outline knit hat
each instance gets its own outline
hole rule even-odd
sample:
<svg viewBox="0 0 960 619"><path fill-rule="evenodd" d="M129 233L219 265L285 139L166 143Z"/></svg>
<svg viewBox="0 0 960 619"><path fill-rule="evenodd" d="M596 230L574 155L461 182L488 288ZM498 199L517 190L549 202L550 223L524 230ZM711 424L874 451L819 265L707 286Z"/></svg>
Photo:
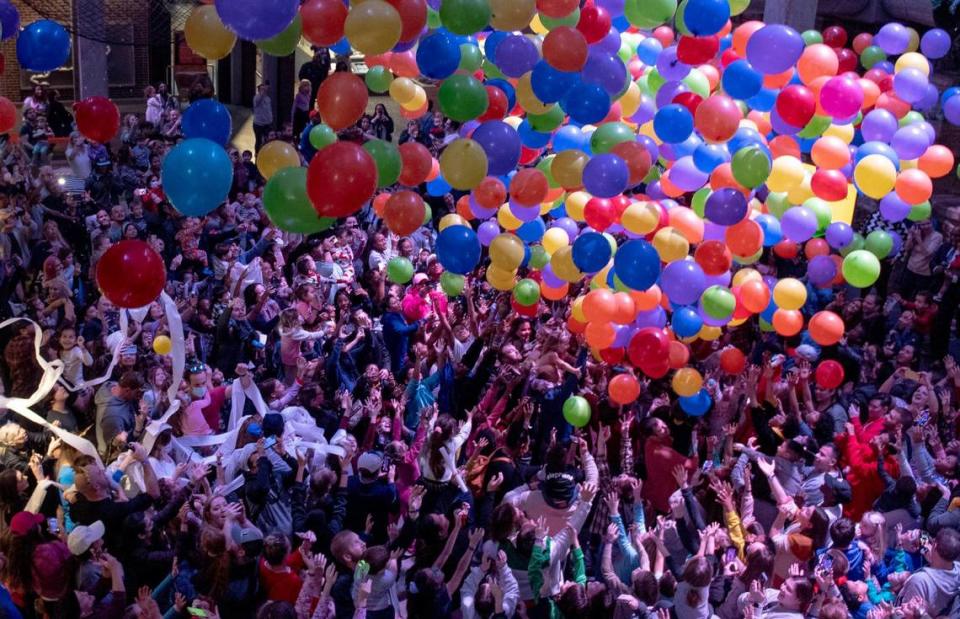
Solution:
<svg viewBox="0 0 960 619"><path fill-rule="evenodd" d="M571 473L564 471L558 472L550 472L546 473L542 489L542 495L545 501L550 507L558 509L564 509L568 507L575 501L578 494L576 478Z"/></svg>
<svg viewBox="0 0 960 619"><path fill-rule="evenodd" d="M32 556L33 579L39 596L46 600L59 600L66 594L70 587L68 566L72 555L67 545L58 539L54 541L42 544L36 547Z"/></svg>

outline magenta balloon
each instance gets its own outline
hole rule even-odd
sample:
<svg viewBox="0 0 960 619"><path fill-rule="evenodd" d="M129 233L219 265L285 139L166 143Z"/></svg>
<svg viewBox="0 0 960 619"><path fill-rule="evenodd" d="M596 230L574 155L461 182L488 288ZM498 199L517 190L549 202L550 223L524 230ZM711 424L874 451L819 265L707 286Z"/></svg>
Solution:
<svg viewBox="0 0 960 619"><path fill-rule="evenodd" d="M857 114L863 104L864 94L862 89L857 80L845 75L831 78L825 83L820 92L820 103L824 110L834 118L845 119Z"/></svg>

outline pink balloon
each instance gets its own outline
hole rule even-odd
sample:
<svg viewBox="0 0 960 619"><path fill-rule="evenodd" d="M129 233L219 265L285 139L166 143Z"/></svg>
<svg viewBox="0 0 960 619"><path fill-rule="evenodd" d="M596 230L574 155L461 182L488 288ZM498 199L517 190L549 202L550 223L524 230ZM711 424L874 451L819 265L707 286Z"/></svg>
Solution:
<svg viewBox="0 0 960 619"><path fill-rule="evenodd" d="M845 75L830 78L824 85L820 93L820 102L823 110L836 119L845 119L856 115L863 105L864 95L862 88L857 80Z"/></svg>

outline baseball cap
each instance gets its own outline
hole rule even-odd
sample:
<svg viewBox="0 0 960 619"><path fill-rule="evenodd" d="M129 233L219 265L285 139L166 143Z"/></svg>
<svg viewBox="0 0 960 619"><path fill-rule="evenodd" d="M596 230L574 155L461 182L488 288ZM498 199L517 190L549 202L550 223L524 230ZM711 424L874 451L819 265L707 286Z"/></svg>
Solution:
<svg viewBox="0 0 960 619"><path fill-rule="evenodd" d="M14 535L21 536L27 535L30 531L45 521L43 515L22 511L14 515L10 522L9 528Z"/></svg>
<svg viewBox="0 0 960 619"><path fill-rule="evenodd" d="M98 540L102 539L105 533L105 526L103 522L99 520L88 526L81 525L76 527L69 535L67 541L68 548L72 554L78 556L84 553Z"/></svg>
<svg viewBox="0 0 960 619"><path fill-rule="evenodd" d="M262 552L263 544L263 534L257 527L234 527L232 531L232 537L235 543L243 548L246 554L251 555L257 555Z"/></svg>
<svg viewBox="0 0 960 619"><path fill-rule="evenodd" d="M424 283L428 281L428 276L424 273L418 273L413 276L412 281L413 285L418 285Z"/></svg>
<svg viewBox="0 0 960 619"><path fill-rule="evenodd" d="M359 457L357 465L360 475L361 480L369 482L373 481L377 478L382 467L383 461L382 457L378 454L374 452L366 452Z"/></svg>
<svg viewBox="0 0 960 619"><path fill-rule="evenodd" d="M577 495L577 482L573 475L565 471L546 473L545 480L543 485L542 494L544 501L551 507L559 509L568 508L575 499Z"/></svg>

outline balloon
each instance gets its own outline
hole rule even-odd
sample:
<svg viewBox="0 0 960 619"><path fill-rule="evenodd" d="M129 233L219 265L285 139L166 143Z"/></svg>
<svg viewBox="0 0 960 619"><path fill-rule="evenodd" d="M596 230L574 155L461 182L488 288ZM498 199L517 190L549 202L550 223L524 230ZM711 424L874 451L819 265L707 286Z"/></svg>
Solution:
<svg viewBox="0 0 960 619"><path fill-rule="evenodd" d="M638 367L653 365L665 360L669 352L669 339L663 330L653 327L644 327L634 334L627 347L627 353L631 363Z"/></svg>
<svg viewBox="0 0 960 619"><path fill-rule="evenodd" d="M204 5L193 9L184 26L184 32L187 44L194 52L208 60L219 60L230 54L236 42L237 36L227 28L220 19L214 6Z"/></svg>
<svg viewBox="0 0 960 619"><path fill-rule="evenodd" d="M169 151L163 160L161 172L161 181L166 196L177 210L187 216L200 217L210 212L222 204L226 199L233 182L233 165L223 148L214 142L202 138L186 139Z"/></svg>
<svg viewBox="0 0 960 619"><path fill-rule="evenodd" d="M801 313L795 310L777 309L774 313L771 323L778 334L785 337L790 337L799 333L803 327L803 317Z"/></svg>
<svg viewBox="0 0 960 619"><path fill-rule="evenodd" d="M845 75L830 78L823 86L820 91L820 103L824 111L835 118L840 119L847 118L856 114L863 104L864 97L863 90L857 79Z"/></svg>
<svg viewBox="0 0 960 619"><path fill-rule="evenodd" d="M813 315L810 320L808 326L808 330L812 339L818 344L822 346L830 346L836 344L843 337L845 329L843 321L841 317L833 312L829 311L820 311Z"/></svg>
<svg viewBox="0 0 960 619"><path fill-rule="evenodd" d="M215 4L217 13L223 24L243 39L251 41L257 41L271 38L279 34L294 20L299 8L299 0L275 0L269 3L264 3L253 0L216 0Z"/></svg>
<svg viewBox="0 0 960 619"><path fill-rule="evenodd" d="M547 34L542 43L542 49L543 59L552 67L558 71L575 73L581 71L587 62L588 46L586 39L580 31L574 28L566 26L561 26L552 30Z"/></svg>
<svg viewBox="0 0 960 619"><path fill-rule="evenodd" d="M190 105L184 113L181 120L181 125L183 133L186 138L205 138L225 147L232 135L232 121L229 111L220 103L212 98L199 99ZM119 128L119 112L117 112L117 125ZM96 140L103 142L110 140Z"/></svg>
<svg viewBox="0 0 960 619"><path fill-rule="evenodd" d="M355 124L364 113L368 102L368 94L366 85L361 78L349 72L336 72L325 78L317 91L317 107L324 122L334 130L339 131Z"/></svg>
<svg viewBox="0 0 960 619"><path fill-rule="evenodd" d="M896 195L906 203L912 206L927 201L931 198L933 191L933 185L931 179L923 170L917 169L905 169L896 177L895 186Z"/></svg>
<svg viewBox="0 0 960 619"><path fill-rule="evenodd" d="M495 265L505 269L512 270L518 268L521 264L524 258L524 247L523 243L515 234L503 233L494 238L490 245L489 250L491 260Z"/></svg>
<svg viewBox="0 0 960 619"><path fill-rule="evenodd" d="M444 0L440 5L439 14L443 25L447 30L460 35L471 35L484 29L491 19L491 10L488 0Z"/></svg>
<svg viewBox="0 0 960 619"><path fill-rule="evenodd" d="M746 58L756 70L768 75L779 74L784 72L794 66L804 50L804 43L798 32L788 26L777 24L769 24L761 27L749 37L746 48Z"/></svg>
<svg viewBox="0 0 960 619"><path fill-rule="evenodd" d="M661 288L673 303L688 305L697 301L706 286L705 276L699 265L694 260L678 260L669 264L664 268L661 278ZM620 269L616 271L621 274Z"/></svg>
<svg viewBox="0 0 960 619"><path fill-rule="evenodd" d="M689 415L695 417L703 416L709 409L712 404L712 400L706 390L702 389L693 395L688 397L682 397L678 398L678 402L682 410Z"/></svg>
<svg viewBox="0 0 960 619"><path fill-rule="evenodd" d="M443 81L438 92L438 99L441 111L454 120L464 122L478 117L487 109L489 101L486 90L481 82L470 75L456 74Z"/></svg>
<svg viewBox="0 0 960 619"><path fill-rule="evenodd" d="M451 297L459 296L463 291L465 284L465 277L446 271L440 275L440 283L444 293Z"/></svg>
<svg viewBox="0 0 960 619"><path fill-rule="evenodd" d="M727 226L735 224L744 219L748 210L747 201L741 192L731 188L721 188L707 196L705 207L705 217L716 224Z"/></svg>
<svg viewBox="0 0 960 619"><path fill-rule="evenodd" d="M23 69L39 73L51 72L62 66L69 58L71 47L71 39L65 28L55 21L44 19L29 24L19 33L16 43L17 61ZM12 36L15 31L7 35Z"/></svg>
<svg viewBox="0 0 960 619"><path fill-rule="evenodd" d="M784 214L781 219L781 227L784 234L789 240L799 243L803 242L811 238L816 232L819 226L816 214L813 210L805 206L790 207Z"/></svg>
<svg viewBox="0 0 960 619"><path fill-rule="evenodd" d="M924 56L932 60L941 58L947 55L951 46L951 36L944 30L939 28L935 28L927 31L922 37L920 44L920 49Z"/></svg>
<svg viewBox="0 0 960 619"><path fill-rule="evenodd" d="M17 35L20 29L20 20L19 13L16 7L11 1L0 2L0 30L2 30L2 40L6 40Z"/></svg>
<svg viewBox="0 0 960 619"><path fill-rule="evenodd" d="M531 279L522 279L517 283L512 292L513 298L519 305L528 307L534 305L539 302L540 296L540 287L538 283Z"/></svg>
<svg viewBox="0 0 960 619"><path fill-rule="evenodd" d="M399 236L406 236L414 232L424 224L426 213L426 207L420 195L410 190L403 190L393 194L388 200L384 209L384 221L389 229Z"/></svg>
<svg viewBox="0 0 960 619"><path fill-rule="evenodd" d="M383 140L371 139L362 146L371 156L374 160L377 170L377 186L382 188L392 185L397 182L402 168L402 160L398 148L391 143Z"/></svg>
<svg viewBox="0 0 960 619"><path fill-rule="evenodd" d="M389 260L387 264L387 277L391 282L402 285L408 283L412 279L414 272L414 267L410 260L404 257L394 257Z"/></svg>
<svg viewBox="0 0 960 619"><path fill-rule="evenodd" d="M265 53L272 56L280 57L284 57L294 53L300 40L303 31L301 15L298 12L294 18L286 28L278 34L272 37L265 39L256 41L257 46Z"/></svg>
<svg viewBox="0 0 960 619"><path fill-rule="evenodd" d="M430 172L433 160L428 148L417 142L412 141L400 145L398 149L402 162L399 183L406 186L417 186L426 180Z"/></svg>
<svg viewBox="0 0 960 619"><path fill-rule="evenodd" d="M815 380L818 386L824 389L836 389L842 385L844 381L845 375L842 365L836 360L828 359L819 363L815 371Z"/></svg>
<svg viewBox="0 0 960 619"><path fill-rule="evenodd" d="M612 254L610 244L601 233L589 232L579 236L574 243L572 257L577 268L586 273L592 273L600 271L609 261Z"/></svg>
<svg viewBox="0 0 960 619"><path fill-rule="evenodd" d="M784 278L777 282L774 288L773 293L774 301L779 308L787 310L800 310L806 302L807 298L807 293L806 288L802 282L793 278Z"/></svg>
<svg viewBox="0 0 960 619"><path fill-rule="evenodd" d="M754 69L746 59L741 59L733 62L727 66L721 79L724 91L734 98L744 100L752 98L761 91L763 84L763 75Z"/></svg>
<svg viewBox="0 0 960 619"><path fill-rule="evenodd" d="M620 280L631 289L638 291L645 291L655 284L660 274L660 260L656 249L648 242L641 240L630 240L621 245L614 257L614 268Z"/></svg>
<svg viewBox="0 0 960 619"><path fill-rule="evenodd" d="M17 110L15 104L5 97L0 96L0 133L6 133L13 129L17 121ZM0 4L0 11L2 11L3 4ZM0 17L2 17L2 12L0 12Z"/></svg>
<svg viewBox="0 0 960 619"><path fill-rule="evenodd" d="M488 174L495 175L505 175L516 167L521 155L521 143L520 138L515 129L503 121L493 120L482 123L473 133L471 139L480 144L486 154L488 162Z"/></svg>
<svg viewBox="0 0 960 619"><path fill-rule="evenodd" d="M433 79L445 79L456 71L461 60L461 51L457 40L446 31L438 30L420 40L416 56L418 68L423 76Z"/></svg>
<svg viewBox="0 0 960 619"><path fill-rule="evenodd" d="M605 198L610 198L618 195L626 189L629 178L629 170L625 161L615 154L598 154L589 160L583 170L583 181L585 189L594 196Z"/></svg>
<svg viewBox="0 0 960 619"><path fill-rule="evenodd" d="M751 256L762 248L763 238L763 232L760 226L755 221L745 218L736 224L727 228L724 234L724 238L727 245L735 256Z"/></svg>
<svg viewBox="0 0 960 619"><path fill-rule="evenodd" d="M665 142L674 144L682 142L692 134L694 124L692 116L685 106L675 104L671 104L659 109L654 117L653 128L659 138Z"/></svg>
<svg viewBox="0 0 960 619"><path fill-rule="evenodd" d="M162 355L170 354L172 350L172 343L169 337L165 335L158 335L153 338L152 347L155 353Z"/></svg>
<svg viewBox="0 0 960 619"><path fill-rule="evenodd" d="M736 298L729 290L723 286L715 285L707 288L701 296L700 301L703 312L710 318L717 320L726 320L732 315L736 307Z"/></svg>
<svg viewBox="0 0 960 619"><path fill-rule="evenodd" d="M682 397L689 397L693 396L699 392L703 383L702 377L696 369L687 367L677 370L671 382L672 388L676 394Z"/></svg>
<svg viewBox="0 0 960 619"><path fill-rule="evenodd" d="M641 390L640 385L636 378L631 374L622 373L624 374L618 374L611 378L608 387L608 394L611 400L615 403L622 406L627 405L633 402L639 397Z"/></svg>
<svg viewBox="0 0 960 619"><path fill-rule="evenodd" d="M95 277L97 285L101 292L110 302L119 307L130 309L143 307L153 302L163 290L166 282L166 271L162 257L146 242L138 240L122 240L110 246L97 263Z"/></svg>
<svg viewBox="0 0 960 619"><path fill-rule="evenodd" d="M867 288L873 285L879 277L881 268L878 258L871 252L864 250L856 250L851 252L843 259L842 272L845 280L852 286L859 288Z"/></svg>
<svg viewBox="0 0 960 619"><path fill-rule="evenodd" d="M584 427L589 423L591 415L591 410L589 402L584 398L580 396L570 396L564 403L562 409L564 419L571 425L578 428Z"/></svg>
<svg viewBox="0 0 960 619"><path fill-rule="evenodd" d="M120 125L120 112L116 105L109 98L98 96L93 96L78 102L74 105L77 127L81 134L92 141L102 143L108 143L115 137ZM187 138L194 137L203 137L187 135L185 126L184 133Z"/></svg>
<svg viewBox="0 0 960 619"><path fill-rule="evenodd" d="M451 143L442 153L440 159L440 167L442 175L452 187L462 190L468 190L477 186L487 176L488 168L487 159L482 147L475 141L468 139L458 139Z"/></svg>
<svg viewBox="0 0 960 619"><path fill-rule="evenodd" d="M344 23L344 33L353 48L367 55L381 54L390 51L399 41L403 26L399 12L389 3L383 0L366 0L361 3L354 3Z"/></svg>
<svg viewBox="0 0 960 619"><path fill-rule="evenodd" d="M740 350L732 346L723 349L719 356L719 364L721 369L726 373L730 375L738 375L746 368L746 357Z"/></svg>
<svg viewBox="0 0 960 619"><path fill-rule="evenodd" d="M787 123L795 127L804 127L813 117L816 110L816 96L808 87L801 85L790 85L783 89L776 98L776 112Z"/></svg>
<svg viewBox="0 0 960 619"><path fill-rule="evenodd" d="M300 7L300 14L302 21L304 38L314 45L328 47L334 45L343 39L345 22L348 15L348 6L341 0L308 0Z"/></svg>
<svg viewBox="0 0 960 619"><path fill-rule="evenodd" d="M591 291L585 296L581 307L584 316L590 323L606 323L611 321L616 312L616 298L613 292L604 288L598 288Z"/></svg>
<svg viewBox="0 0 960 619"><path fill-rule="evenodd" d="M480 243L475 232L470 227L455 225L445 229L437 236L436 250L438 258L446 270L458 274L467 274L477 265L480 259Z"/></svg>
<svg viewBox="0 0 960 619"><path fill-rule="evenodd" d="M769 175L771 168L771 162L768 155L758 146L750 145L736 151L731 162L731 169L735 180L743 186L751 189L757 187L764 182Z"/></svg>
<svg viewBox="0 0 960 619"><path fill-rule="evenodd" d="M326 217L345 217L358 211L375 194L377 178L377 169L373 157L361 147L351 142L337 142L323 149L320 156L314 156L309 166L307 176L307 188L310 199L319 215Z"/></svg>
<svg viewBox="0 0 960 619"><path fill-rule="evenodd" d="M320 218L313 207L306 192L307 169L297 166L280 169L268 180L263 192L263 202L264 208L273 225L284 231L303 234L312 234L329 228L335 220L331 218Z"/></svg>
<svg viewBox="0 0 960 619"><path fill-rule="evenodd" d="M300 156L294 147L289 143L279 140L275 140L263 145L257 155L257 167L262 176L268 180L279 170L286 168L300 165Z"/></svg>
<svg viewBox="0 0 960 619"><path fill-rule="evenodd" d="M756 313L762 312L770 305L770 292L766 284L761 280L751 280L741 284L740 289L740 299L746 309L751 312Z"/></svg>

